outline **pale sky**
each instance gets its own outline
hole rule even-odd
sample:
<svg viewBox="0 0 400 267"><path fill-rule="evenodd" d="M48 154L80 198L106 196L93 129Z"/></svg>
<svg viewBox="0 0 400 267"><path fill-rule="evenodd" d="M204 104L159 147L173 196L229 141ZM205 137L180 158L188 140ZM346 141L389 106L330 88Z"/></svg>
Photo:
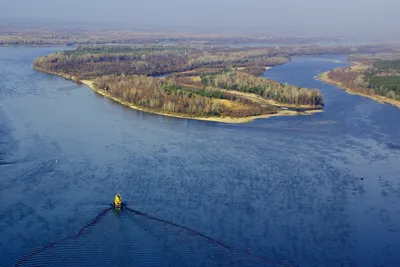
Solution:
<svg viewBox="0 0 400 267"><path fill-rule="evenodd" d="M325 35L364 37L390 37L395 35L400 38L400 0L139 0L0 0L0 18L25 19L47 19L85 21L95 23L101 22L124 25L135 28L140 27L153 27L172 28L226 30L233 32L249 32L270 34Z"/></svg>

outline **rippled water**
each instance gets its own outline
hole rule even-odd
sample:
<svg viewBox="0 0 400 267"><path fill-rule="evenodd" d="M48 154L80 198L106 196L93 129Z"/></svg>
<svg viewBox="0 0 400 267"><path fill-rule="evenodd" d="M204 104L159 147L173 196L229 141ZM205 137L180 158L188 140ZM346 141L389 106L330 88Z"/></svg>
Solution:
<svg viewBox="0 0 400 267"><path fill-rule="evenodd" d="M268 70L265 75L276 80L302 86L321 88L325 96L324 112L313 116L281 117L235 125L170 118L139 112L126 108L95 94L88 88L57 77L31 70L33 58L62 49L56 48L0 47L0 266L10 266L34 249L76 233L108 206L117 191L135 209L190 227L240 250L246 249L256 255L297 266L400 266L400 109L348 94L341 90L313 79L318 73L347 64L332 62L337 59L345 63L345 56L326 56L298 57L288 64ZM268 263L236 251L230 251L194 234L124 211L118 214L110 211L80 237L67 240L26 260L23 266L72 266L282 266L278 263Z"/></svg>

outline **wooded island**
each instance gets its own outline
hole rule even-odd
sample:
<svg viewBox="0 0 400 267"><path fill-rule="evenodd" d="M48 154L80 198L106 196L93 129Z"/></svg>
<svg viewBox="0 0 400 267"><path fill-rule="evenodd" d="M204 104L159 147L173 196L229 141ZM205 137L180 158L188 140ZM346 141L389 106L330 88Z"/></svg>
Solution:
<svg viewBox="0 0 400 267"><path fill-rule="evenodd" d="M193 118L206 118L219 121L231 121L244 122L261 116L280 115L295 115L299 112L308 113L320 109L323 105L323 97L320 91L316 89L307 89L281 83L258 77L268 67L286 63L290 59L288 55L269 48L230 48L224 47L141 45L132 46L118 45L111 46L84 46L73 50L61 52L38 58L34 62L34 69L63 76L77 81L81 81L90 86L96 91L117 101L137 109L164 115Z"/></svg>

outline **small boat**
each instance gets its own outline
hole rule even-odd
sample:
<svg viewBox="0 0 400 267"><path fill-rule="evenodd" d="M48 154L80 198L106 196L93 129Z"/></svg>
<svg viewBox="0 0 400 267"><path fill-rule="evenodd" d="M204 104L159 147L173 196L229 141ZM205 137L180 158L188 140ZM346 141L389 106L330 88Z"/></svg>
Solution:
<svg viewBox="0 0 400 267"><path fill-rule="evenodd" d="M117 194L114 199L113 206L116 210L121 210L122 208L123 203L121 198L119 194Z"/></svg>

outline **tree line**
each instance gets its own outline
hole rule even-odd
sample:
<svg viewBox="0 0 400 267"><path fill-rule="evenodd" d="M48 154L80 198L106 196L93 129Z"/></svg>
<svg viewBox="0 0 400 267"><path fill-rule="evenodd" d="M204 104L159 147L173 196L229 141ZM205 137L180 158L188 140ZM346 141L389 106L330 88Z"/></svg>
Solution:
<svg viewBox="0 0 400 267"><path fill-rule="evenodd" d="M239 68L243 68L252 74L262 74L262 67L283 64L289 61L291 55L334 53L346 53L365 50L372 51L389 49L383 46L347 47L335 46L329 47L307 46L279 47L267 47L261 48L243 47L239 48L225 47L194 46L182 45L177 46L165 45L138 45L134 46L128 45L103 45L99 46L87 46L79 47L75 50L60 52L36 59L34 63L36 67L52 71L65 73L89 78L98 76L115 74L156 76L176 72L181 72L205 67L222 68L231 66Z"/></svg>
<svg viewBox="0 0 400 267"><path fill-rule="evenodd" d="M222 68L229 66L242 67L250 70L254 72L260 73L262 68L266 66L272 66L288 62L290 58L283 56L269 56L269 49L245 49L241 51L234 50L229 52L213 48L209 49L196 47L180 46L90 46L86 47L80 47L75 50L60 52L36 59L33 65L39 68L57 72L61 72L84 77L89 77L115 74L155 76L175 72L181 72L205 67Z"/></svg>
<svg viewBox="0 0 400 267"><path fill-rule="evenodd" d="M158 111L170 113L178 113L196 116L219 116L242 117L265 114L276 113L276 109L270 106L264 107L247 99L238 97L212 88L198 88L183 86L176 82L173 78L164 80L154 78L142 75L133 75L129 76L119 75L110 75L96 78L94 81L94 85L101 90L105 90L113 96L138 106ZM218 99L226 99L237 103L243 108L231 108L218 101Z"/></svg>
<svg viewBox="0 0 400 267"><path fill-rule="evenodd" d="M307 89L280 83L241 72L235 71L229 68L222 71L213 73L205 73L201 75L201 80L204 86L211 86L249 93L253 93L267 99L272 99L280 103L299 105L306 105L319 106L323 105L323 97L320 91L316 89Z"/></svg>
<svg viewBox="0 0 400 267"><path fill-rule="evenodd" d="M373 89L376 94L385 96L393 99L400 100L400 60L379 60L374 62L368 70L364 72L364 80L367 84L367 87Z"/></svg>

